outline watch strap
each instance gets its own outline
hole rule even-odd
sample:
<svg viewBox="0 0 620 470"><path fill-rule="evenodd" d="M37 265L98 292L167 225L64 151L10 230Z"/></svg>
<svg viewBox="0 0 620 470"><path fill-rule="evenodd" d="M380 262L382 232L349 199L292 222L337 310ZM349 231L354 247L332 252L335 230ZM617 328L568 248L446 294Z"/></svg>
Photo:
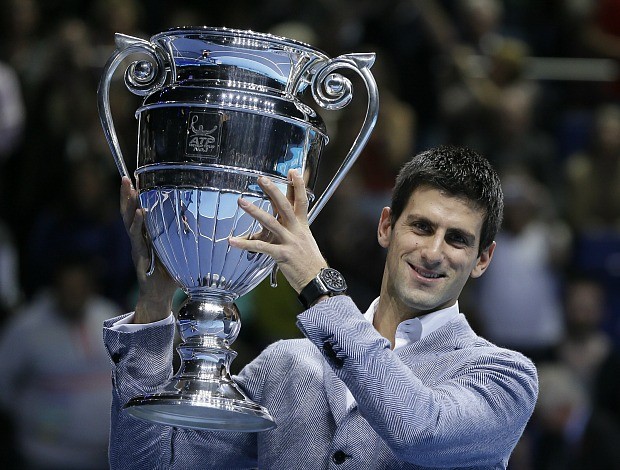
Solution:
<svg viewBox="0 0 620 470"><path fill-rule="evenodd" d="M317 276L310 281L301 291L298 296L299 300L305 309L310 308L316 301L319 298L323 295L327 295L329 293L327 291L320 281Z"/></svg>

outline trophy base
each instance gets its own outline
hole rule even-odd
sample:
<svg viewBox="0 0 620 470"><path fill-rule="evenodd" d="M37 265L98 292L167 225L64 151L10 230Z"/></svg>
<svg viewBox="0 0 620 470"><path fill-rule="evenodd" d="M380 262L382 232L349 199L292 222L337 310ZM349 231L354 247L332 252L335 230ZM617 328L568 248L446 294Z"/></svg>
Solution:
<svg viewBox="0 0 620 470"><path fill-rule="evenodd" d="M232 432L259 432L268 430L277 426L266 409L248 400L242 400L218 397L208 397L165 392L151 395L140 396L132 398L125 406L126 411L134 417L161 424L190 429Z"/></svg>
<svg viewBox="0 0 620 470"><path fill-rule="evenodd" d="M183 342L177 347L181 363L176 374L157 391L132 398L124 407L129 414L137 418L161 424L190 429L235 432L258 432L273 429L276 425L266 408L253 402L233 379L229 372L230 363L237 354L229 346L237 336L240 326L239 312L230 295L206 292L190 292L189 297L178 312L177 326Z"/></svg>

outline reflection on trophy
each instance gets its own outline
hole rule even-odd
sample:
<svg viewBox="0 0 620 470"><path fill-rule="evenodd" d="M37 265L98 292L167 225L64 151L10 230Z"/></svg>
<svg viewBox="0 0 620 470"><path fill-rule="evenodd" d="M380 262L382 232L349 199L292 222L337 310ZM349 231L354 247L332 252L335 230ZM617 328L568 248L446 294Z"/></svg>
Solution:
<svg viewBox="0 0 620 470"><path fill-rule="evenodd" d="M98 91L99 110L104 131L121 175L128 175L113 124L109 100L110 83L116 68L130 55L142 56L125 69L124 83L132 93L145 97L136 114L138 121L137 167L135 177L140 203L146 213L146 230L156 256L188 297L178 313L177 325L182 341L178 350L182 362L177 373L161 390L132 398L126 405L127 411L137 417L164 424L187 428L250 432L270 429L276 425L266 409L247 398L230 376L229 367L236 354L230 347L241 327L235 299L248 292L275 269L271 257L232 248L226 240L231 236L254 236L262 227L237 206L237 198L243 198L273 214L271 204L256 182L259 175L267 176L286 194L288 170L297 169L304 177L312 205L308 220L314 220L359 155L377 119L378 93L370 70L375 54L349 54L332 59L309 45L281 37L248 31L204 27L175 29L155 35L148 41L120 34L116 35L117 48L105 67ZM368 91L368 106L361 130L336 174L319 197L313 195L320 155L329 138L324 122L314 109L300 100L309 90L315 103L325 110L341 109L353 99L351 81L335 70L346 68L359 74Z"/></svg>

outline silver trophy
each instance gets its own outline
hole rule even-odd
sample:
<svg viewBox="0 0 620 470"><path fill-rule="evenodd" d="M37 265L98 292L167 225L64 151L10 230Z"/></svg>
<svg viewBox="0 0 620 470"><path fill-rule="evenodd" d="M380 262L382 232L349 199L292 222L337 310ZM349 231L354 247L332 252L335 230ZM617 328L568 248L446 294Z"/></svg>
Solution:
<svg viewBox="0 0 620 470"><path fill-rule="evenodd" d="M289 169L296 169L303 174L312 206L308 218L312 223L356 160L374 127L378 112L378 91L370 70L375 54L348 54L332 59L313 47L295 40L250 31L202 27L173 29L153 36L149 41L116 33L116 50L105 66L98 92L99 113L104 131L121 176L129 176L113 125L109 96L114 72L129 55L139 56L124 71L125 86L133 93L145 98L136 112L138 123L137 167L135 177L140 203L146 213L146 231L157 257L188 297L178 313L177 326L182 342L178 348L181 364L177 373L159 391L132 398L125 407L133 416L159 423L187 428L245 432L263 431L276 426L268 411L248 398L230 376L229 367L236 354L230 347L240 331L240 319L234 300L252 289L276 268L271 257L230 247L227 240L230 236L252 236L262 229L258 223L238 207L237 198L243 198L273 214L272 204L256 182L260 175L268 176L285 194ZM364 123L347 156L321 195L315 201L313 192L321 152L328 141L327 129L320 115L301 99L311 97L322 109L333 110L346 106L352 99L351 80L337 72L341 68L355 71L364 82L368 93L368 104Z"/></svg>

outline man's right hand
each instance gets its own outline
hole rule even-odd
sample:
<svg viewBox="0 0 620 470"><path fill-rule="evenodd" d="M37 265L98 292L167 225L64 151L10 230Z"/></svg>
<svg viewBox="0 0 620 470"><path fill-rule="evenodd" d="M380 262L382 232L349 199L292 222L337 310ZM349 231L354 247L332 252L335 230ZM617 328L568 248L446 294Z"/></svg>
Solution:
<svg viewBox="0 0 620 470"><path fill-rule="evenodd" d="M149 323L167 318L171 313L173 295L178 287L158 260L153 273L147 275L151 262L150 248L146 239L144 229L144 209L140 208L137 190L133 188L131 180L127 177L123 177L121 182L120 199L120 208L124 224L131 241L133 262L136 270L139 290L139 295L135 310L134 323Z"/></svg>

